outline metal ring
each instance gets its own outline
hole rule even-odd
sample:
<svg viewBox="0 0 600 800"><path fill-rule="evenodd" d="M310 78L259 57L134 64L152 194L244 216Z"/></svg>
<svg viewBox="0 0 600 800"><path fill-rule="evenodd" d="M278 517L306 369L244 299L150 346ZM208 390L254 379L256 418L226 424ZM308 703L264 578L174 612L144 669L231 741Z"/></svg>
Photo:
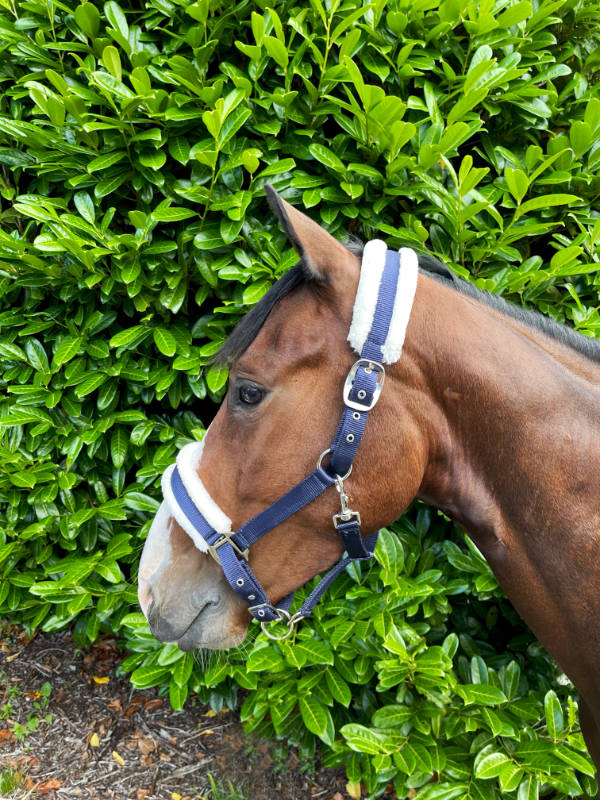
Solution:
<svg viewBox="0 0 600 800"><path fill-rule="evenodd" d="M331 453L331 447L322 452L318 459L317 464L317 469L320 469L322 466L322 462L325 456ZM352 471L352 463L347 472L344 476L335 476L342 479L342 481L347 479L350 475Z"/></svg>
<svg viewBox="0 0 600 800"><path fill-rule="evenodd" d="M302 615L297 612L293 615L291 615L284 609L273 607L271 606L272 610L278 613L280 616L280 620L273 620L269 622L263 621L260 623L262 632L270 639L276 641L280 641L288 638L291 634L296 624L303 618ZM288 629L281 635L277 636L269 632L266 627L271 622L285 622L287 617Z"/></svg>
<svg viewBox="0 0 600 800"><path fill-rule="evenodd" d="M290 635L293 628L292 618L288 611L284 609L270 606L271 610L277 614L279 618L275 620L265 621L260 621L261 629L266 636L271 639L277 641L285 639ZM288 629L283 635L277 636L269 632L265 626L271 623L280 623L278 622L287 623Z"/></svg>

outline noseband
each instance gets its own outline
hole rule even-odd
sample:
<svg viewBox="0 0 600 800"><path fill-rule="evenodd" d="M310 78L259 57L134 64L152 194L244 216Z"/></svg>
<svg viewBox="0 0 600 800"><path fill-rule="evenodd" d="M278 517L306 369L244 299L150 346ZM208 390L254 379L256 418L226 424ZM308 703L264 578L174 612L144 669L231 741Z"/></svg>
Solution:
<svg viewBox="0 0 600 800"><path fill-rule="evenodd" d="M416 288L418 269L417 254L407 247L398 252L388 250L384 242L374 239L365 246L358 289L348 339L352 348L361 355L349 372L343 388L344 409L331 446L320 455L315 470L283 496L235 531L231 531L231 521L209 495L197 473L202 443L190 443L179 452L176 463L170 466L163 475L163 495L171 513L201 551L207 552L219 563L230 586L247 604L251 613L261 624L265 633L272 639L287 638L299 620L309 615L322 595L341 571L353 560L362 560L372 557L379 532L362 539L360 513L349 508L343 482L349 477L368 416L378 401L386 378L384 364L394 364L400 357ZM331 486L335 486L340 496L341 510L333 516L333 524L341 537L346 554L321 580L294 614L289 612L294 592L282 599L278 606L273 606L248 564L249 550L252 544L318 497ZM284 635L276 636L267 631L265 623L274 621L288 623Z"/></svg>

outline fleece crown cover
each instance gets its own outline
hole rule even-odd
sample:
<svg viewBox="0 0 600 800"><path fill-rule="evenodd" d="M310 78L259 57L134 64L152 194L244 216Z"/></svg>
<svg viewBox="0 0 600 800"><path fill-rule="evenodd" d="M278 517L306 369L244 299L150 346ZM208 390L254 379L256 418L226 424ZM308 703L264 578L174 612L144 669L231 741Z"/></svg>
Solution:
<svg viewBox="0 0 600 800"><path fill-rule="evenodd" d="M374 239L368 242L364 247L359 283L354 305L352 321L348 336L348 341L353 349L360 354L371 330L376 309L380 286L386 261L387 245L381 240ZM418 278L418 256L411 248L401 248L399 252L400 264L398 280L389 330L382 348L383 363L392 364L400 359L413 304Z"/></svg>

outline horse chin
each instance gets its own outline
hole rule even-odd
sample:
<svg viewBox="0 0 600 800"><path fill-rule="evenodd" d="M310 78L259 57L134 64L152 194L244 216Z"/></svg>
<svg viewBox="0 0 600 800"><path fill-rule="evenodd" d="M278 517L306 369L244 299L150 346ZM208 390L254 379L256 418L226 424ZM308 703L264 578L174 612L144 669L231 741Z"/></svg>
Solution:
<svg viewBox="0 0 600 800"><path fill-rule="evenodd" d="M208 606L198 614L187 629L175 642L182 651L187 652L198 649L222 650L236 647L242 643L247 633L247 626L233 623L219 606Z"/></svg>
<svg viewBox="0 0 600 800"><path fill-rule="evenodd" d="M180 639L176 643L180 650L187 652L199 649L220 650L224 650L234 648L240 645L244 640L246 635L246 631L238 631L221 634L212 631L206 632L202 629L198 631L193 624Z"/></svg>
<svg viewBox="0 0 600 800"><path fill-rule="evenodd" d="M215 601L207 603L198 610L186 628L184 620L186 614L172 615L161 615L154 602L146 609L146 614L152 634L160 641L164 643L176 644L182 651L187 652L199 649L209 649L213 650L228 649L236 647L242 643L247 633L247 626L238 620L232 620L222 602ZM176 623L172 623L173 618L177 619Z"/></svg>

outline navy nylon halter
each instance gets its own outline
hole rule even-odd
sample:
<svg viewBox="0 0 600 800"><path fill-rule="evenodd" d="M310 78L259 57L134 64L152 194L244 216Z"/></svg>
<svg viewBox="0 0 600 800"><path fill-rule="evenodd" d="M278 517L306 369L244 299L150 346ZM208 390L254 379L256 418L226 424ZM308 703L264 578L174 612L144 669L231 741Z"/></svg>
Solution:
<svg viewBox="0 0 600 800"><path fill-rule="evenodd" d="M173 498L197 532L207 543L209 552L220 564L231 588L248 606L253 617L262 623L279 620L287 622L289 627L284 636L270 638L286 638L297 621L309 615L322 595L340 573L351 561L371 558L377 541L378 532L363 539L360 529L360 514L348 508L342 482L350 473L369 413L378 400L385 375L382 350L390 329L400 271L401 260L399 252L387 250L374 314L370 330L358 359L349 372L344 389L344 409L330 448L321 455L316 469L285 494L234 532L221 533L210 526L188 492L176 466L170 478ZM293 593L282 599L277 607L272 605L248 563L248 551L256 541L311 502L334 484L339 491L342 509L332 520L342 540L346 554L321 580L294 614L289 614ZM328 454L330 458L325 466L321 464Z"/></svg>

